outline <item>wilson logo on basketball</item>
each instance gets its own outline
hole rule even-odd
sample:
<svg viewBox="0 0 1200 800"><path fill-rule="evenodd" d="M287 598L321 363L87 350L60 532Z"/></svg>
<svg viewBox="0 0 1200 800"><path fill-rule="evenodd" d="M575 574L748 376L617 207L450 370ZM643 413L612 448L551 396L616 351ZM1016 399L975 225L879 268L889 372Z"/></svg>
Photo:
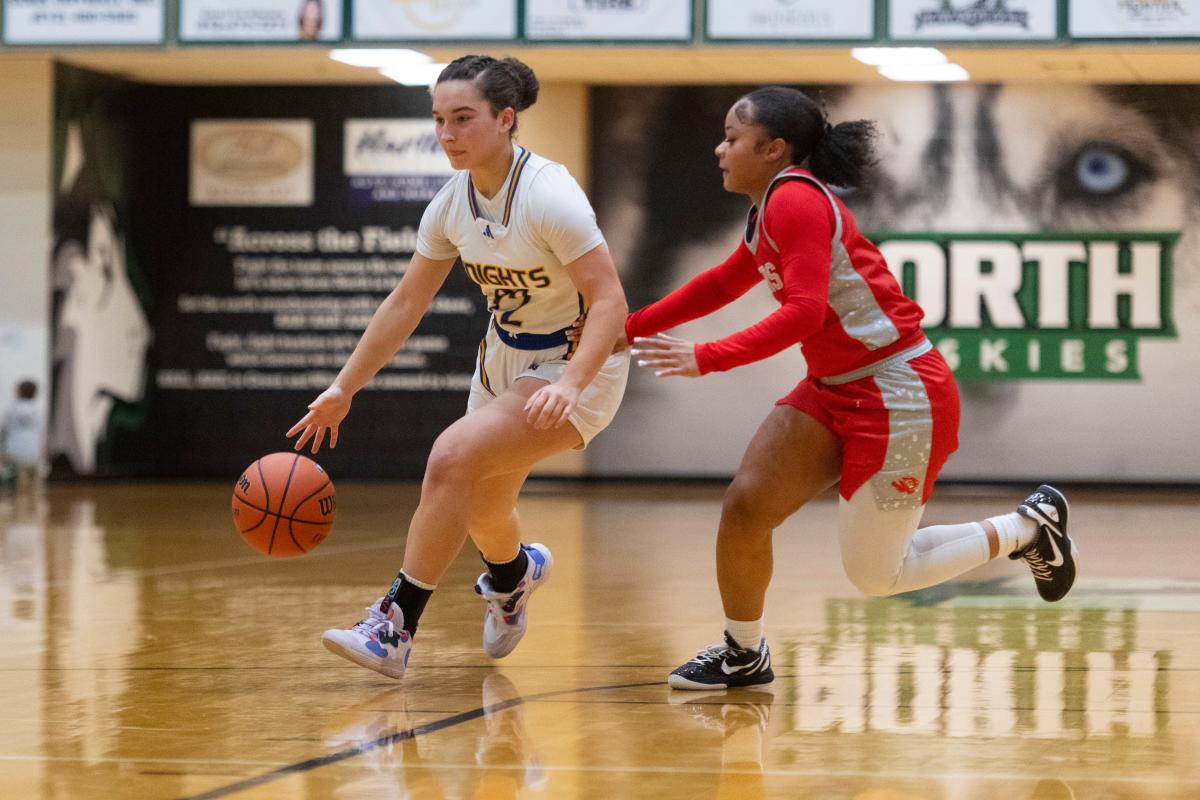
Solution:
<svg viewBox="0 0 1200 800"><path fill-rule="evenodd" d="M319 498L319 509L321 514L327 516L331 515L335 509L335 498L332 496Z"/></svg>
<svg viewBox="0 0 1200 800"><path fill-rule="evenodd" d="M919 484L919 480L915 477L911 475L906 475L899 479L892 481L891 485L897 492L909 495L914 494Z"/></svg>

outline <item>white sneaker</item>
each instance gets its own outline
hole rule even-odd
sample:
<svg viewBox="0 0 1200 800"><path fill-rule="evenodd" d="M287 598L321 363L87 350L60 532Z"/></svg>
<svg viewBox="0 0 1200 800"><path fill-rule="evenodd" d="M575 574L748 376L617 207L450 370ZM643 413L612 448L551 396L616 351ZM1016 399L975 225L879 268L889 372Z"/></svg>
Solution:
<svg viewBox="0 0 1200 800"><path fill-rule="evenodd" d="M386 612L382 610L386 598L381 597L371 606L365 609L366 617L348 630L336 629L326 630L321 638L324 646L333 653L386 676L398 679L403 676L411 652L412 642L410 634L402 629L403 615L399 607L392 603L387 603Z"/></svg>
<svg viewBox="0 0 1200 800"><path fill-rule="evenodd" d="M531 594L547 580L553 564L553 558L549 549L544 544L535 543L522 546L528 556L528 565L525 575L511 593L500 593L493 590L491 575L485 572L478 578L475 589L488 603L485 614L483 630L483 650L492 658L502 658L513 651L525 633L527 625L526 605Z"/></svg>

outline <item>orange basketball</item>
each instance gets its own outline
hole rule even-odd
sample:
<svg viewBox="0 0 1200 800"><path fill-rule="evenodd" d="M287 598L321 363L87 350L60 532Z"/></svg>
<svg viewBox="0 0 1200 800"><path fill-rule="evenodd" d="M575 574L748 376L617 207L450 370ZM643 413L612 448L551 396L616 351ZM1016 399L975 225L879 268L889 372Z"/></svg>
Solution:
<svg viewBox="0 0 1200 800"><path fill-rule="evenodd" d="M336 513L335 488L327 473L311 459L294 452L280 452L267 455L252 463L243 473L235 485L232 501L234 524L242 536L257 552L276 557L290 557L304 554L316 547L330 533Z"/></svg>

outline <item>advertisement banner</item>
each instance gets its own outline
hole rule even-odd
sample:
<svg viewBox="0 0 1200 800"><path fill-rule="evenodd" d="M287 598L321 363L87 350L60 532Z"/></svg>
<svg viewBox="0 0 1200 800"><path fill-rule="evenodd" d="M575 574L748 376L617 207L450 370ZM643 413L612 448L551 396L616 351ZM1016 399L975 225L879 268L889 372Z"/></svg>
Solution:
<svg viewBox="0 0 1200 800"><path fill-rule="evenodd" d="M1200 37L1200 0L1069 0L1069 35L1078 38L1143 38Z"/></svg>
<svg viewBox="0 0 1200 800"><path fill-rule="evenodd" d="M4 0L4 42L8 44L157 44L164 41L164 0Z"/></svg>
<svg viewBox="0 0 1200 800"><path fill-rule="evenodd" d="M378 40L502 40L515 39L517 34L517 15L516 0L353 0L353 39L365 41Z"/></svg>
<svg viewBox="0 0 1200 800"><path fill-rule="evenodd" d="M854 0L833 4L820 0L707 0L706 36L713 40L869 40L875 36L875 0Z"/></svg>
<svg viewBox="0 0 1200 800"><path fill-rule="evenodd" d="M624 0L620 3L609 0L525 0L525 36L530 39L567 40L690 40L692 35L692 0Z"/></svg>
<svg viewBox="0 0 1200 800"><path fill-rule="evenodd" d="M889 0L889 37L894 40L1040 40L1055 39L1058 33L1057 14L1057 0Z"/></svg>
<svg viewBox="0 0 1200 800"><path fill-rule="evenodd" d="M311 120L195 120L191 128L191 159L190 201L193 206L307 206L313 204L313 126Z"/></svg>
<svg viewBox="0 0 1200 800"><path fill-rule="evenodd" d="M188 42L260 42L325 41L342 39L343 25L341 0L179 0L179 39Z"/></svg>
<svg viewBox="0 0 1200 800"><path fill-rule="evenodd" d="M816 87L833 123L864 119L876 122L878 163L864 187L838 191L863 231L879 246L904 291L922 305L924 330L956 375L962 402L960 448L947 462L947 477L977 480L1027 480L1051 475L1074 480L1200 480L1200 427L1190 424L1200 370L1200 164L1194 144L1200 133L1200 86L1124 86L1048 87L945 85L940 86ZM593 90L593 202L634 310L654 301L725 259L739 244L750 200L723 190L713 147L722 140L725 112L749 87L615 87ZM592 474L730 475L766 413L804 377L806 364L797 346L771 358L697 380L659 379L643 370L634 371L618 421L589 448ZM718 340L757 323L780 307L763 285L717 311L668 333L696 343Z"/></svg>
<svg viewBox="0 0 1200 800"><path fill-rule="evenodd" d="M394 202L429 202L454 172L437 141L433 120L413 119L347 119L344 130L344 169L352 202L363 203Z"/></svg>

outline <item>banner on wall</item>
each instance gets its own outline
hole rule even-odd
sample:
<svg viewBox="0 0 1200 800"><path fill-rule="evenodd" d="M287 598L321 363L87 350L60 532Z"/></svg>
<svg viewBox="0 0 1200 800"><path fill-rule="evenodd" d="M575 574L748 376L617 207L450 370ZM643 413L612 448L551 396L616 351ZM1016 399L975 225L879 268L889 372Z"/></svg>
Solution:
<svg viewBox="0 0 1200 800"><path fill-rule="evenodd" d="M889 0L889 35L892 40L1042 40L1057 38L1057 0Z"/></svg>
<svg viewBox="0 0 1200 800"><path fill-rule="evenodd" d="M516 0L353 0L353 39L358 40L498 40L515 39L517 34L517 17Z"/></svg>
<svg viewBox="0 0 1200 800"><path fill-rule="evenodd" d="M1200 0L1070 0L1070 36L1080 38L1142 38L1200 37Z"/></svg>
<svg viewBox="0 0 1200 800"><path fill-rule="evenodd" d="M313 125L311 120L281 120L197 120L192 122L190 145L190 201L193 206L310 206L313 202Z"/></svg>
<svg viewBox="0 0 1200 800"><path fill-rule="evenodd" d="M835 4L820 0L707 0L707 35L709 39L760 40L779 40L872 39L875 33L874 0L849 0Z"/></svg>
<svg viewBox="0 0 1200 800"><path fill-rule="evenodd" d="M947 477L1016 480L1048 475L1080 480L1200 480L1200 431L1178 422L1191 417L1200 359L1200 161L1193 144L1200 131L1200 87L1109 86L1043 87L953 85L947 87L820 87L832 121L870 119L879 124L878 166L866 186L841 193L863 231L879 245L904 290L924 307L923 329L956 373L962 399L961 446L947 467ZM729 256L739 243L750 200L723 190L712 149L722 138L724 114L747 87L655 87L610 87L593 91L593 202L633 308L652 302ZM589 448L593 474L730 474L773 400L787 394L806 373L801 351L791 347L773 358L693 381L661 380L638 370L630 379L621 418L672 421L669 427L614 425ZM779 307L762 285L731 304L672 333L690 341L714 341L753 325ZM953 155L962 142L988 144L969 160ZM672 186L670 194L646 190L651 186Z"/></svg>
<svg viewBox="0 0 1200 800"><path fill-rule="evenodd" d="M4 0L4 42L10 44L158 44L164 40L164 0Z"/></svg>
<svg viewBox="0 0 1200 800"><path fill-rule="evenodd" d="M51 347L52 363L47 447L54 475L125 475L137 472L153 459L143 446L148 415L147 391L148 351L156 338L148 315L152 302L147 276L151 273L131 232L145 216L139 212L143 198L131 185L125 166L138 148L137 133L127 113L138 104L129 100L132 85L111 77L59 66L55 70L55 186L50 274L52 283Z"/></svg>
<svg viewBox="0 0 1200 800"><path fill-rule="evenodd" d="M1044 379L1079 380L1142 380L1138 365L1139 341L1148 337L1175 337L1170 291L1176 233L1034 234L1003 236L988 234L875 234L878 246L907 293L924 309L923 326L960 380L997 381Z"/></svg>
<svg viewBox="0 0 1200 800"><path fill-rule="evenodd" d="M209 42L232 41L324 41L341 39L343 25L341 0L179 0L179 29L181 41Z"/></svg>
<svg viewBox="0 0 1200 800"><path fill-rule="evenodd" d="M415 119L347 119L344 126L344 169L352 202L363 203L396 202L428 202L455 172L437 141L433 120Z"/></svg>
<svg viewBox="0 0 1200 800"><path fill-rule="evenodd" d="M624 0L618 3L607 0L525 0L525 36L530 39L569 40L690 40L692 35L692 0Z"/></svg>

